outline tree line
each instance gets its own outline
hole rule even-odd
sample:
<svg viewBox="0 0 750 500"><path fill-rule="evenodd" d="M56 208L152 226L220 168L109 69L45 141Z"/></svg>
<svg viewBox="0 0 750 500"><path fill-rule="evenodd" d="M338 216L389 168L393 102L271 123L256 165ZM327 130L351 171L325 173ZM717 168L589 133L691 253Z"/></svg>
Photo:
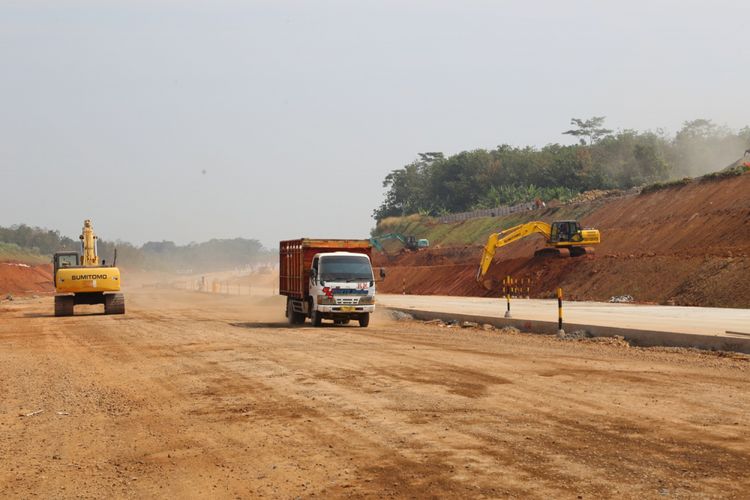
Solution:
<svg viewBox="0 0 750 500"><path fill-rule="evenodd" d="M172 241L148 242L139 247L127 242L98 239L98 255L110 264L117 248L117 264L131 268L166 271L186 271L191 270L195 272L218 271L274 261L277 257L277 251L265 249L259 240L240 238L232 239L213 239L206 242L177 245ZM55 252L65 250L80 251L80 240L61 235L59 231L46 229L20 224L7 227L0 227L0 242L11 243L35 253L51 256Z"/></svg>
<svg viewBox="0 0 750 500"><path fill-rule="evenodd" d="M604 127L605 117L594 117L586 120L575 118L571 121L573 128L562 133L578 138L578 145L549 144L543 147L501 145L492 150L478 149L447 156L439 152L420 153L415 161L390 172L383 182L386 197L372 215L378 222L386 217L414 214L439 215L531 201L566 200L581 192L594 189L625 189L666 180L698 175L722 169L738 159L750 145L750 127L736 130L714 124L711 120L699 119L686 122L676 134L670 135L662 131L611 130Z"/></svg>

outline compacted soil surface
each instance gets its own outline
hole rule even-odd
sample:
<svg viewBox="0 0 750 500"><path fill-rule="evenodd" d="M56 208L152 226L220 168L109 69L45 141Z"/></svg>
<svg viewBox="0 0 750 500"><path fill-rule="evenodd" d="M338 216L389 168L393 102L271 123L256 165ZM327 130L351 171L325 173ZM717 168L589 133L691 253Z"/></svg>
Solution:
<svg viewBox="0 0 750 500"><path fill-rule="evenodd" d="M750 363L746 356L680 350L632 348L621 342L565 341L541 335L444 327L411 321L396 322L382 309L367 329L354 326L289 327L282 316L283 300L272 296L229 296L155 289L127 291L127 314L104 317L96 307L81 308L74 317L54 318L50 296L0 302L0 498L54 497L369 498L395 497L490 498L746 498L750 487Z"/></svg>

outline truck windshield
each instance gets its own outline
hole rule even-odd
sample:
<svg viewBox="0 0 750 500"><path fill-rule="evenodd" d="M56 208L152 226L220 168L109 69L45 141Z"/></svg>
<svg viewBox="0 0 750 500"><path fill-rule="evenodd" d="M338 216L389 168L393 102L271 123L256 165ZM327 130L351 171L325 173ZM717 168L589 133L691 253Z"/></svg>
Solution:
<svg viewBox="0 0 750 500"><path fill-rule="evenodd" d="M349 256L326 256L320 259L320 280L325 281L373 281L372 269L369 260L363 256Z"/></svg>

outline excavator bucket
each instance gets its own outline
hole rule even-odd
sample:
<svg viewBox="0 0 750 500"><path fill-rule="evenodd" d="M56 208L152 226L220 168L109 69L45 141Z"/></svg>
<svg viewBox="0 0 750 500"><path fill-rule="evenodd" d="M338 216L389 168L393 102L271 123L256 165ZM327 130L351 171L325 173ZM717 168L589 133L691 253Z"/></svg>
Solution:
<svg viewBox="0 0 750 500"><path fill-rule="evenodd" d="M492 279L486 279L481 281L481 285L485 290L489 291L493 290L497 290L499 289L501 285L501 281Z"/></svg>

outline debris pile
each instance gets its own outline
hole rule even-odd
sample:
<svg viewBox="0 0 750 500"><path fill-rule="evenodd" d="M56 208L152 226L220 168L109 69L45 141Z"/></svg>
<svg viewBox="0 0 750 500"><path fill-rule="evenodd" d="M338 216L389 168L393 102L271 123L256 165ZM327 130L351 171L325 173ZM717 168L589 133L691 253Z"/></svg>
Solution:
<svg viewBox="0 0 750 500"><path fill-rule="evenodd" d="M609 302L612 303L629 303L634 302L634 298L630 295L621 295L619 296L614 296L610 297Z"/></svg>
<svg viewBox="0 0 750 500"><path fill-rule="evenodd" d="M556 334L556 338L564 340L580 340L590 338L592 337L591 333L586 330L574 330L576 331L569 332L561 331Z"/></svg>

